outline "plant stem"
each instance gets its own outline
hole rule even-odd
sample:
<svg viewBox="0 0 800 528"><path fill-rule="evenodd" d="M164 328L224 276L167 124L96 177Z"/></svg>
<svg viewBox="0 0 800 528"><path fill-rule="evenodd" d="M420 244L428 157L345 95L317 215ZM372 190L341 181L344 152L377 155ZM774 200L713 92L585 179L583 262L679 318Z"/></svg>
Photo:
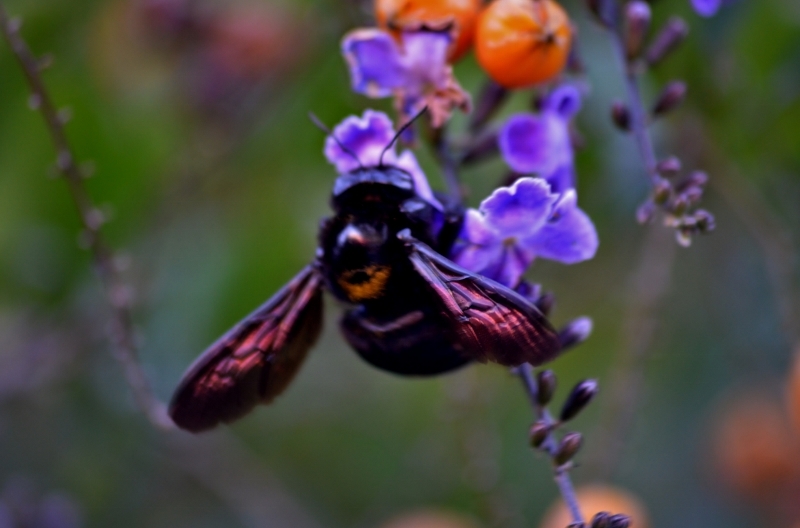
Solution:
<svg viewBox="0 0 800 528"><path fill-rule="evenodd" d="M547 409L539 404L537 400L538 387L533 372L533 367L526 363L516 369L516 373L520 378L531 403L536 421L542 421L549 426L555 426L555 421ZM563 467L555 467L555 481L566 504L574 523L583 523L584 519L577 500L574 488L567 469ZM547 436L542 444L541 448L553 459L556 455L557 445L554 435L551 431Z"/></svg>
<svg viewBox="0 0 800 528"><path fill-rule="evenodd" d="M653 184L660 178L656 169L657 161L654 145L648 127L648 113L644 106L639 87L639 75L634 64L629 61L626 52L621 23L618 21L613 27L609 27L608 30L612 37L614 51L623 72L624 82L628 96L628 105L631 121L631 132L635 139L648 176ZM620 10L618 3L614 0L614 12L618 14ZM617 15L617 19L622 18Z"/></svg>
<svg viewBox="0 0 800 528"><path fill-rule="evenodd" d="M68 191L75 206L84 231L94 267L103 287L111 316L110 338L113 346L113 355L123 368L124 375L138 406L155 426L161 429L173 429L174 425L167 414L165 405L155 397L149 382L139 364L130 304L130 290L121 278L117 265L118 259L103 238L101 228L103 221L102 213L94 204L84 184L84 177L77 163L64 129L65 120L56 108L43 82L40 64L19 33L19 23L9 18L4 6L0 3L0 30L20 65L31 91L30 104L33 109L38 109L44 119L56 151L57 167L67 185Z"/></svg>

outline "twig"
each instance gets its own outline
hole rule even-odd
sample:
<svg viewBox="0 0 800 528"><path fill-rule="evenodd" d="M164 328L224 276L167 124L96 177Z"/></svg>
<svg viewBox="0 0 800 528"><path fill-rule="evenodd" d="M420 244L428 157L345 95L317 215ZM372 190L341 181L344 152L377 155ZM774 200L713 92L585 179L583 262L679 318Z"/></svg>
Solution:
<svg viewBox="0 0 800 528"><path fill-rule="evenodd" d="M56 108L43 82L40 63L19 34L19 21L9 19L4 6L0 3L0 30L20 65L31 91L30 102L31 107L39 110L45 122L56 150L57 168L62 175L78 214L95 270L101 280L111 314L110 338L113 345L114 356L122 367L127 382L139 407L156 427L167 430L174 428L163 403L156 398L147 379L138 362L130 302L130 292L120 275L115 254L105 242L102 233L103 215L93 202L84 185L84 176L76 163L75 156L66 136L64 126L66 120Z"/></svg>
<svg viewBox="0 0 800 528"><path fill-rule="evenodd" d="M555 421L547 409L539 404L537 400L538 389L532 366L526 363L517 368L516 372L519 376L532 405L536 421L542 421L549 426L556 426ZM584 521L567 468L555 465L555 480L561 494L569 510L574 523L583 523ZM554 435L550 431L540 447L553 459L556 455L557 445Z"/></svg>
<svg viewBox="0 0 800 528"><path fill-rule="evenodd" d="M442 171L442 175L448 190L448 194L452 203L451 205L460 206L463 202L464 197L459 175L458 171L459 167L459 162L453 157L445 126L437 129L432 129L432 143Z"/></svg>
<svg viewBox="0 0 800 528"><path fill-rule="evenodd" d="M639 264L631 277L630 290L623 320L623 345L614 363L616 367L612 375L609 394L598 427L589 464L594 475L607 479L617 466L630 431L634 423L644 387L644 372L648 355L652 348L658 324L658 314L668 291L677 248L668 238L668 232L656 225L652 225L642 248Z"/></svg>

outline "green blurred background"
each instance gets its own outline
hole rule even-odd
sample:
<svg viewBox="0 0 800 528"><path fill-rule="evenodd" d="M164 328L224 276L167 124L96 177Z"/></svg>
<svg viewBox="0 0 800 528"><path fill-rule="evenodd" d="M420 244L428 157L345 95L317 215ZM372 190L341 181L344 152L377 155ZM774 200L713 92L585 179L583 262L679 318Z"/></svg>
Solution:
<svg viewBox="0 0 800 528"><path fill-rule="evenodd" d="M436 380L404 380L368 367L345 345L336 328L341 307L327 298L325 334L293 385L274 406L260 409L230 428L198 437L160 434L138 413L105 338L107 311L87 253L78 248L78 223L63 182L52 179L54 154L41 118L27 108L27 86L4 43L0 55L0 527L8 513L52 518L47 527L376 527L404 512L433 508L459 512L481 526L537 526L557 494L547 460L529 450L526 434L533 416L517 380L497 365L472 367ZM678 153L688 168L704 168L712 177L704 206L716 214L718 230L687 249L676 248L667 229L638 226L633 217L648 188L632 140L611 127L608 108L624 91L607 36L586 18L582 1L564 2L578 26L590 90L577 123L586 145L578 154L580 202L597 224L602 246L595 260L572 267L537 261L528 276L557 294L556 323L584 314L595 319L595 332L588 342L555 362L563 399L572 383L587 377L599 378L602 391L596 403L570 427L586 433L586 447L573 474L576 483L604 482L632 491L645 505L654 527L791 527L800 513L742 490L724 455L730 431L762 429L746 420L741 429L720 429L734 397L780 405L797 333L796 257L800 231L800 3L787 0L733 1L714 19L697 18L685 0L653 2L657 25L674 13L685 16L693 31L686 45L644 82L650 98L670 78L689 81L688 103L653 129L660 154ZM211 42L199 42L140 0L7 0L7 10L24 18L23 34L35 51L56 56L45 78L57 102L72 109L68 133L80 158L93 164L90 192L112 218L106 229L112 245L121 249L133 292L142 363L159 397L167 400L186 366L210 342L275 291L313 257L318 220L325 215L334 172L322 155L323 136L305 117L309 109L331 124L368 106L390 110L390 101L371 101L351 93L337 42L348 28L371 24L368 7L343 0L221 2L208 13L233 13ZM505 171L500 160L466 170L473 206L491 191ZM484 78L470 56L455 69L464 86L475 94ZM417 152L434 187L443 188L432 154L423 147ZM529 96L518 94L503 112L525 109ZM777 494L800 497L793 475ZM800 442L788 450L800 457Z"/></svg>

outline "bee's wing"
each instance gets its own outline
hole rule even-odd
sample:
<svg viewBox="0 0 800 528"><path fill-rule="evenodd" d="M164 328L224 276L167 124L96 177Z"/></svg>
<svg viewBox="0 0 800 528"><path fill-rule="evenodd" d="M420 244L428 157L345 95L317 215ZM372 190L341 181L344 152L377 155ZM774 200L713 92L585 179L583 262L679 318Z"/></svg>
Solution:
<svg viewBox="0 0 800 528"><path fill-rule="evenodd" d="M541 312L532 304L515 292L497 282L464 269L406 233L400 235L409 249L409 257L415 269L430 287L440 305L441 314L448 322L463 355L481 362L491 361L507 366L517 366L526 362L537 366L555 358L560 350L558 334Z"/></svg>
<svg viewBox="0 0 800 528"><path fill-rule="evenodd" d="M221 422L231 422L245 415L258 403L269 403L288 386L320 332L322 316L322 279L313 266L308 266L269 300L237 325L204 352L185 373L171 401L169 411L171 417L180 428L195 432L211 429Z"/></svg>

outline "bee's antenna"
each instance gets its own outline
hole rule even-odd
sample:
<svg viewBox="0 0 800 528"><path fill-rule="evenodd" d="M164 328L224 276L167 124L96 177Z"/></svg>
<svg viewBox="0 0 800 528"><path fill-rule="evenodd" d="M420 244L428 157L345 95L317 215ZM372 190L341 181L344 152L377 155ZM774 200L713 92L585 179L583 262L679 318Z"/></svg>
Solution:
<svg viewBox="0 0 800 528"><path fill-rule="evenodd" d="M419 118L426 113L428 109L427 105L414 116L404 124L403 124L389 143L383 150L381 153L378 166L383 168L383 158L386 152L390 150L405 131Z"/></svg>
<svg viewBox="0 0 800 528"><path fill-rule="evenodd" d="M334 140L341 150L352 157L358 164L360 169L365 169L364 165L356 154L339 140L331 129L320 120L313 112L309 112L308 117L313 124L322 131L329 135Z"/></svg>

